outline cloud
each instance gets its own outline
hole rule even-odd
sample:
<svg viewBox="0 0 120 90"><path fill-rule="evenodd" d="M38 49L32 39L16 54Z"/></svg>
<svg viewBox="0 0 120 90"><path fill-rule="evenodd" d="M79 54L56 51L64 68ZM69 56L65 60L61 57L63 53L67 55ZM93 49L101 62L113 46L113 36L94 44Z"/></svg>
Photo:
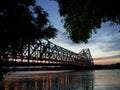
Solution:
<svg viewBox="0 0 120 90"><path fill-rule="evenodd" d="M100 43L99 48L104 52L109 52L116 51L120 51L120 33L116 32L118 33L115 33L110 36L105 36L110 39L106 39L104 38L102 42L101 40L101 45Z"/></svg>
<svg viewBox="0 0 120 90"><path fill-rule="evenodd" d="M120 30L118 30L120 27L120 25L109 26L109 22L107 23L103 23L101 28L99 29L97 29L97 34L94 34L92 38L90 39L89 40L89 44L94 45L95 47L95 45L99 47L97 49L101 50L103 52L109 52L120 51L120 32L117 32Z"/></svg>
<svg viewBox="0 0 120 90"><path fill-rule="evenodd" d="M109 59L120 58L120 54L118 55L111 56L107 57L104 57L94 58L94 60L102 60L107 59L105 60Z"/></svg>

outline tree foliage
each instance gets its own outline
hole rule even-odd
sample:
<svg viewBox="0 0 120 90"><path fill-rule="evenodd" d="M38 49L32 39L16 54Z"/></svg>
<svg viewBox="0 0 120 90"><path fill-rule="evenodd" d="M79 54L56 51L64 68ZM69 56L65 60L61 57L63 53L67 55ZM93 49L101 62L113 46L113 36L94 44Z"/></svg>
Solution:
<svg viewBox="0 0 120 90"><path fill-rule="evenodd" d="M64 17L64 26L69 34L70 38L74 41L73 42L79 43L80 42L87 42L90 37L91 37L93 32L96 32L96 29L101 27L101 23L104 22L110 21L111 23L119 25L120 23L120 11L119 0L55 0L58 2L59 6L60 10L59 8L60 15Z"/></svg>
<svg viewBox="0 0 120 90"><path fill-rule="evenodd" d="M37 6L35 0L0 0L0 52L2 52L8 47L14 48L14 50L16 49L17 51L18 46L21 45L20 43L22 43L22 47L23 46L27 44L27 43L34 42L35 39L42 38L54 38L56 36L56 32L57 30L52 26L47 18L48 14L39 6Z"/></svg>

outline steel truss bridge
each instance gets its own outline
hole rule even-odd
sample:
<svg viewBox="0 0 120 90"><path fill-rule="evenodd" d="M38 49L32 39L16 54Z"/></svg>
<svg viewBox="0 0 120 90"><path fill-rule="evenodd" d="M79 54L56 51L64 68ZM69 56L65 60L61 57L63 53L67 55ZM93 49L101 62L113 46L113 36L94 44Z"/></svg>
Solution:
<svg viewBox="0 0 120 90"><path fill-rule="evenodd" d="M40 40L36 40L34 43L30 43L23 47L21 51L21 52L14 54L16 55L12 54L12 53L10 49L9 49L5 52L6 53L4 58L3 56L3 61L7 61L1 65L10 66L60 66L64 68L77 69L89 69L94 65L92 57L90 53L90 50L88 49L82 49L80 53L76 53L61 47L53 43L48 40L44 39L38 39Z"/></svg>

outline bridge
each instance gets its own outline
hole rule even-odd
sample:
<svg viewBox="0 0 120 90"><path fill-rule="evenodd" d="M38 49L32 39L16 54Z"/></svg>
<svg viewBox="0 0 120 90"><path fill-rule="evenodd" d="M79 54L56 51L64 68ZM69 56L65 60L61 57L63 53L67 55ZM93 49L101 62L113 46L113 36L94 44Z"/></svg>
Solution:
<svg viewBox="0 0 120 90"><path fill-rule="evenodd" d="M20 52L18 52L14 50L14 54L13 51L10 46L6 49L5 53L2 57L1 55L1 68L5 67L9 67L14 66L12 67L16 66L14 67L21 66L61 66L64 70L64 68L77 69L88 69L92 68L93 64L94 65L92 57L89 49L82 49L81 52L77 53L71 51L61 47L53 43L48 40L44 39L39 39L39 40L37 39L34 43L30 43L25 46L21 48Z"/></svg>

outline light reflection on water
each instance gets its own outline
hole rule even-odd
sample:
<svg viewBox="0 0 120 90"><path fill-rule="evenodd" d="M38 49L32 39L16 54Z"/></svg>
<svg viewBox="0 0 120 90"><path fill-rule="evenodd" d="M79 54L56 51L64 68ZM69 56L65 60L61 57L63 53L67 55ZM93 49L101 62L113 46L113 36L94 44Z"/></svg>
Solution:
<svg viewBox="0 0 120 90"><path fill-rule="evenodd" d="M98 70L94 71L90 70L92 71L77 71L67 72L63 72L55 73L58 71L54 72L41 72L39 73L38 71L36 72L22 73L24 72L15 73L8 76L6 76L6 78L4 80L0 81L0 90L120 90L120 70Z"/></svg>

